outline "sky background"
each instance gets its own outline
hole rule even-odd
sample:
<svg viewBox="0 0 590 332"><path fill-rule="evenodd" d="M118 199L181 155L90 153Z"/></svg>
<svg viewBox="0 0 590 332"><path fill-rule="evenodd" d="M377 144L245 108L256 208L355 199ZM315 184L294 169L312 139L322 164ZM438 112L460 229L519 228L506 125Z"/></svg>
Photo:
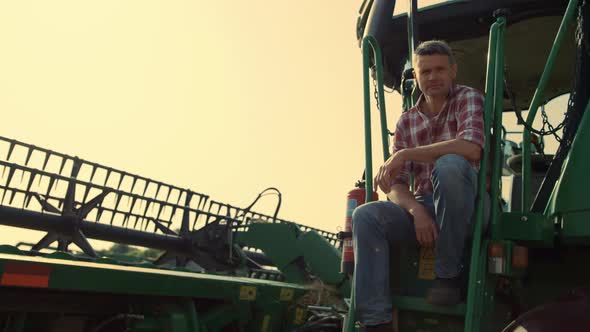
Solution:
<svg viewBox="0 0 590 332"><path fill-rule="evenodd" d="M361 1L324 0L178 1L147 0L51 1L0 1L0 106L3 116L0 126L0 135L55 150L210 195L213 199L245 207L266 187L273 186L282 190L283 202L279 217L330 231L337 231L344 222L346 195L361 176L364 166L364 150L361 54L355 36L356 22ZM0 243L37 240L42 235L5 227L0 229ZM389 127L393 128L401 109L399 96L390 93L387 97ZM257 210L272 215L277 199L266 196ZM420 1L421 6L441 1Z"/></svg>

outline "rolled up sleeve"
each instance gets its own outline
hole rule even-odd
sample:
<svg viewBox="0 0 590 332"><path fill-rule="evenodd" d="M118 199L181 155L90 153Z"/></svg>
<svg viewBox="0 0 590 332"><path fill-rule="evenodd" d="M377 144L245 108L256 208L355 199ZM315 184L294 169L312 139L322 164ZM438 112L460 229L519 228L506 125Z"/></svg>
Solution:
<svg viewBox="0 0 590 332"><path fill-rule="evenodd" d="M476 90L470 90L464 94L460 100L458 112L456 113L457 119L457 134L456 138L466 140L478 145L483 148L485 143L483 115L484 113L483 107L484 103L484 98L482 94Z"/></svg>
<svg viewBox="0 0 590 332"><path fill-rule="evenodd" d="M392 154L409 147L408 120L402 115L397 123L394 137L394 141ZM390 187L397 184L404 184L409 186L411 166L411 162L406 162L398 174L393 179L390 185Z"/></svg>

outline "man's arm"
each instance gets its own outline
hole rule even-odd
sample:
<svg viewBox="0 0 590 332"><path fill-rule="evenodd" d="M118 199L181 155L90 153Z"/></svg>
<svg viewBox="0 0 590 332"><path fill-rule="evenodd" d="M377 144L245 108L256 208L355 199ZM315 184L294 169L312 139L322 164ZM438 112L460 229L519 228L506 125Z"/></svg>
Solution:
<svg viewBox="0 0 590 332"><path fill-rule="evenodd" d="M391 186L391 190L387 194L388 199L395 203L402 208L407 211L411 211L416 209L418 207L422 205L417 202L414 195L410 192L408 186L404 184L395 184Z"/></svg>
<svg viewBox="0 0 590 332"><path fill-rule="evenodd" d="M463 156L466 159L472 161L479 161L481 156L481 148L478 144L459 138L448 140L418 147L405 149L397 153L402 155L398 157L406 161L411 161L428 163L432 163L442 156L448 154L455 154Z"/></svg>
<svg viewBox="0 0 590 332"><path fill-rule="evenodd" d="M437 229L429 213L424 206L417 201L414 196L409 190L408 186L404 184L394 184L387 195L390 200L407 211L413 216L416 235L416 237L421 246L428 248L433 247L437 237Z"/></svg>
<svg viewBox="0 0 590 332"><path fill-rule="evenodd" d="M452 139L449 140L412 148L405 148L394 153L384 164L380 169L375 179L375 186L379 186L386 194L389 192L389 186L392 179L396 177L399 172L406 163L412 161L416 162L433 163L440 157L447 154L457 154L462 156L469 160L476 161L480 161L481 148L478 144L462 139Z"/></svg>

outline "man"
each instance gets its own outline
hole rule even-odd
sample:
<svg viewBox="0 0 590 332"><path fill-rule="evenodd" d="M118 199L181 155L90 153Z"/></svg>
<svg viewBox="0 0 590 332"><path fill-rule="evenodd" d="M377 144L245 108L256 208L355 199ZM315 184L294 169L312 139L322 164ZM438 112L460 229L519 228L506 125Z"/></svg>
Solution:
<svg viewBox="0 0 590 332"><path fill-rule="evenodd" d="M359 207L353 212L353 237L355 249L356 301L357 319L371 331L392 331L392 302L389 284L389 250L402 245L418 245L435 250L436 256L434 285L427 295L427 301L432 304L451 305L461 301L461 289L462 257L468 227L472 220L477 189L477 171L484 142L483 121L483 97L481 93L469 87L453 84L457 74L457 66L449 46L444 41L428 41L419 45L414 53L415 76L422 94L413 108L401 115L396 127L393 154L381 167L375 179L376 186L386 193L389 201L372 202ZM410 172L414 175L414 194L409 191Z"/></svg>

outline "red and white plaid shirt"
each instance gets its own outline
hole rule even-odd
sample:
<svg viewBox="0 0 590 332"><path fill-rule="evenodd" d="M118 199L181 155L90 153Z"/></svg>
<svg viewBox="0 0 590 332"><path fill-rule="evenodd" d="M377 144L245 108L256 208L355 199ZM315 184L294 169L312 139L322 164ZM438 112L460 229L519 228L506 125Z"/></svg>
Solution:
<svg viewBox="0 0 590 332"><path fill-rule="evenodd" d="M419 105L423 98L422 94L414 107L401 115L396 127L393 148L393 153L403 149L417 147L458 138L475 143L483 148L484 144L483 106L484 97L480 92L472 88L460 85L454 85L451 89L449 96L439 113L431 117L420 111ZM434 164L430 163L406 162L399 174L394 178L392 184L404 184L409 185L410 173L414 173L414 183L415 195L423 195L432 194L433 187L430 179ZM479 162L472 162L473 166L478 170Z"/></svg>

